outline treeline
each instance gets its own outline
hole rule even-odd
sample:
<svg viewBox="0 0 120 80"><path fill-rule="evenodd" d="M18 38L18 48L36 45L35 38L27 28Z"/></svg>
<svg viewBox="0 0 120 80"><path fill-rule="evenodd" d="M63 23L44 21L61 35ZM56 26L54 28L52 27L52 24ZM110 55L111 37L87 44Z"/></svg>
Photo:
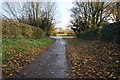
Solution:
<svg viewBox="0 0 120 80"><path fill-rule="evenodd" d="M77 35L77 37L87 39L101 39L105 41L111 41L116 43L120 42L120 38L119 40L120 34L120 2L76 2L72 3L74 4L73 8L71 10L71 16L72 18L71 22L72 26L71 27L73 30ZM113 23L110 23L111 22Z"/></svg>
<svg viewBox="0 0 120 80"><path fill-rule="evenodd" d="M55 25L57 20L56 21L57 13L57 7L55 2L4 2L3 5L3 12L4 10L3 17L5 19L12 19L20 23L22 23L37 27L43 30L44 32L45 30L45 35L49 36L49 32L52 26L53 28L54 26Z"/></svg>

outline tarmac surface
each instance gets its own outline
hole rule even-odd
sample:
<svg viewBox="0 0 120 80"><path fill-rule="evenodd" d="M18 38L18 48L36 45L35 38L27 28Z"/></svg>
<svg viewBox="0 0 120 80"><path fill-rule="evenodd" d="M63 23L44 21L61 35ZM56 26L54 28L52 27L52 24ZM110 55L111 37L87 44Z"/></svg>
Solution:
<svg viewBox="0 0 120 80"><path fill-rule="evenodd" d="M57 40L56 41L46 52L45 50L45 53L39 55L36 59L26 66L23 70L23 72L18 75L15 76L15 78L69 78L69 74L67 61L66 54L66 46L67 44L65 40L64 41L61 37L57 38L59 37L53 37Z"/></svg>

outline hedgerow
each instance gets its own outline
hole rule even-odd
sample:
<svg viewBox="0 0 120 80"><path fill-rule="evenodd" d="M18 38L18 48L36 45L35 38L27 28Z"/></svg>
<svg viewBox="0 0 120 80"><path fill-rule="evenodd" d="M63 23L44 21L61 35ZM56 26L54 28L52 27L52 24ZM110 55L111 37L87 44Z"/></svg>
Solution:
<svg viewBox="0 0 120 80"><path fill-rule="evenodd" d="M101 27L103 28L99 28L91 30L86 31L82 33L78 33L77 36L77 38L80 38L84 39L91 40L99 39L103 41L116 43L120 43L120 22L115 22L117 23L113 23L107 24L103 26Z"/></svg>
<svg viewBox="0 0 120 80"><path fill-rule="evenodd" d="M100 33L100 39L104 41L116 43L120 43L120 22L116 22L118 23L113 23L105 25L101 30Z"/></svg>
<svg viewBox="0 0 120 80"><path fill-rule="evenodd" d="M44 36L44 34L45 34L43 30L39 28L25 24L16 22L12 20L11 20L6 19L2 20L2 35L3 39L29 39L27 38L33 39L37 39Z"/></svg>

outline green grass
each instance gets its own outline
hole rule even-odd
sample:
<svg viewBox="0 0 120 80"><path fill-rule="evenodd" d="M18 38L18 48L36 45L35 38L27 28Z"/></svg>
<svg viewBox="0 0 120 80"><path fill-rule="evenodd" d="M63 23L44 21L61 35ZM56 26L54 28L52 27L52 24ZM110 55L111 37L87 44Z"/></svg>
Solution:
<svg viewBox="0 0 120 80"><path fill-rule="evenodd" d="M2 53L0 53L0 63L2 61ZM2 64L0 64L0 65L1 65Z"/></svg>
<svg viewBox="0 0 120 80"><path fill-rule="evenodd" d="M83 45L87 43L87 44L91 41L82 39L77 38L71 39L67 38L69 39L65 39L68 43L69 44L74 46Z"/></svg>
<svg viewBox="0 0 120 80"><path fill-rule="evenodd" d="M20 65L24 63L21 62L19 61L24 59L24 61L29 60L32 58L33 58L40 53L41 53L41 50L43 50L53 44L54 40L55 39L47 38L43 38L45 37L38 39L32 39L24 40L26 39L22 40L17 39L13 40L3 40L2 43L2 55L0 54L0 58L2 56L3 66L4 65L6 66L3 68L5 72L4 72L3 76L6 78L15 71L17 70L15 69L14 71L13 68L11 67L14 67L8 64L11 60L11 63L15 65L16 66L20 67ZM19 65L18 65L14 63L19 63ZM18 62L13 62L16 60ZM7 68L9 68L8 72L7 69Z"/></svg>
<svg viewBox="0 0 120 80"><path fill-rule="evenodd" d="M3 57L5 53L6 54L7 53L8 55L9 56L4 58L12 58L13 56L11 55L15 55L13 53L14 50L18 51L18 53L22 53L24 51L31 51L27 48L32 48L45 47L50 45L53 41L52 39L46 38L40 38L42 39L37 39L23 40L17 40L19 39L13 40L3 40L2 43L2 49Z"/></svg>

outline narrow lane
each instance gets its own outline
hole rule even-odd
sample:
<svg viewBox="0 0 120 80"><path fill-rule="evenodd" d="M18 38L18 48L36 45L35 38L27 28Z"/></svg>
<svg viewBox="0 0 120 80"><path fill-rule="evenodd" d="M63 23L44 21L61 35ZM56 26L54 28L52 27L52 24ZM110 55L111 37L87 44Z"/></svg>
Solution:
<svg viewBox="0 0 120 80"><path fill-rule="evenodd" d="M65 46L68 44L61 38L56 38L56 42L44 53L40 55L33 61L27 66L24 68L23 73L20 74L15 76L15 77L22 78L20 77L27 78L68 78L68 66L66 56L66 51Z"/></svg>

